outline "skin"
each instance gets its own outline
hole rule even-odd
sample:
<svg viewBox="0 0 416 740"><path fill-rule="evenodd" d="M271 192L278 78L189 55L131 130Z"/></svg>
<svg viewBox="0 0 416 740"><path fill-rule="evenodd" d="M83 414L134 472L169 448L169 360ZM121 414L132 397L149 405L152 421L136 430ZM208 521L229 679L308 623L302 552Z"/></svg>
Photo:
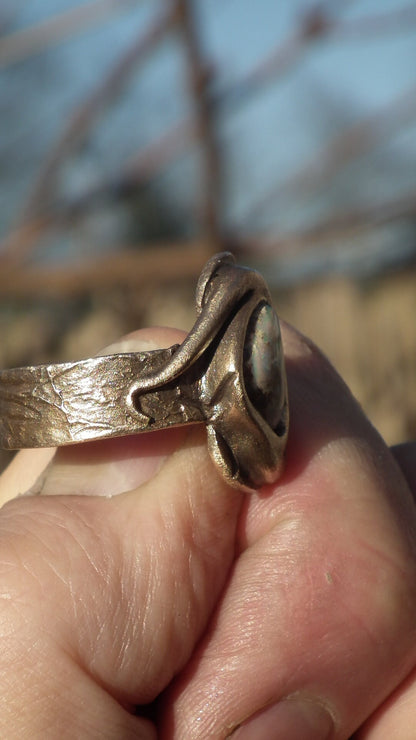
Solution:
<svg viewBox="0 0 416 740"><path fill-rule="evenodd" d="M57 453L41 450L20 452L0 480L0 636L0 738L155 738L185 740L268 738L384 740L388 738L412 739L416 716L416 512L416 449L413 443L389 451L330 364L309 341L287 326L282 327L287 364L291 420L285 473L279 482L247 497L225 486L208 457L203 428L193 427L60 449ZM137 333L123 340L121 351L167 346L183 338L177 331L156 329ZM25 490L43 495L16 496Z"/></svg>

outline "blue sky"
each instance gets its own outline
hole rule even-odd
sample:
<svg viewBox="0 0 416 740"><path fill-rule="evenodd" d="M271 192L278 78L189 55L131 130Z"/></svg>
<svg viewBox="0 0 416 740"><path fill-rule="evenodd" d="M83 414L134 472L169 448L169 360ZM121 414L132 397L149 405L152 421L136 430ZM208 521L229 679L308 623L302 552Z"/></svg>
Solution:
<svg viewBox="0 0 416 740"><path fill-rule="evenodd" d="M229 228L278 231L300 228L333 213L416 189L416 109L412 118L324 184L290 196L279 195L279 187L290 177L312 162L329 141L365 117L387 109L416 83L416 12L413 21L380 33L328 38L311 45L285 73L242 104L219 113L219 127L225 163L225 217ZM86 99L141 27L146 25L163 2L141 0L112 15L104 22L30 58L0 70L0 223L3 234L10 228L49 149L58 138L75 106ZM189 113L190 105L183 84L183 59L178 42L171 38L138 74L132 76L122 95L92 129L83 148L69 162L64 173L63 194L72 194L99 181ZM195 3L205 54L215 70L218 90L231 86L246 75L256 63L292 35L304 10L315 5L311 0L256 0L200 0ZM192 156L182 159L161 181L173 206L184 220L192 210L197 177L196 162ZM3 0L0 9L9 22L9 32L38 22L52 14L79 4L69 0ZM333 0L328 5L335 17L346 20L391 12L412 5L404 0ZM265 208L256 205L275 188L278 196Z"/></svg>

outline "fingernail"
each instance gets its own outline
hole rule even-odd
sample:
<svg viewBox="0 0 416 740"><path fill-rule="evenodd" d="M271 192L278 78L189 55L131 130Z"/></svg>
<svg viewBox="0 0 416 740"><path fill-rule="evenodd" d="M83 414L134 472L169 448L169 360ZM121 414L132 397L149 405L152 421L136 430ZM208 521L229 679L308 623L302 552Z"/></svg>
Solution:
<svg viewBox="0 0 416 740"><path fill-rule="evenodd" d="M313 699L294 697L289 697L255 715L239 727L231 736L232 740L328 740L332 735L334 728L333 720L326 708Z"/></svg>
<svg viewBox="0 0 416 740"><path fill-rule="evenodd" d="M97 356L104 356L109 354L118 353L140 352L151 351L159 348L160 344L151 337L145 335L143 336L127 336L107 346L101 351L99 352Z"/></svg>

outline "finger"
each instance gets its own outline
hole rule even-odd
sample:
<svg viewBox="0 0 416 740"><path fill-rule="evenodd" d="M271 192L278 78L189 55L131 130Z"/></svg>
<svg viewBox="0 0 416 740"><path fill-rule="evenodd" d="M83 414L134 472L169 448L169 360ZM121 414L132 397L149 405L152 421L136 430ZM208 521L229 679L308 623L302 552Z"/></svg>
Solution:
<svg viewBox="0 0 416 740"><path fill-rule="evenodd" d="M416 674L415 669L398 687L376 711L356 735L356 740L384 740L391 737L397 737L401 740L412 740L416 723ZM416 443L408 442L393 446L391 450L405 477L414 498L416 498Z"/></svg>
<svg viewBox="0 0 416 740"><path fill-rule="evenodd" d="M28 491L33 488L45 470L55 453L55 449L33 449L23 450L17 453L0 477L0 507L9 500Z"/></svg>
<svg viewBox="0 0 416 740"><path fill-rule="evenodd" d="M416 442L407 442L392 447L391 449L392 453L399 465L411 491L414 499L416 499Z"/></svg>
<svg viewBox="0 0 416 740"><path fill-rule="evenodd" d="M42 695L44 725L57 713L52 699L58 692L56 675L60 677L59 690L69 708L78 712L81 689L85 700L85 712L89 714L98 690L106 708L100 728L104 728L110 711L114 710L121 723L126 707L152 701L186 663L205 626L224 582L234 555L235 526L242 495L229 489L218 475L208 455L204 428L192 427L169 442L169 435L149 435L143 447L130 446L129 439L108 441L103 455L99 446L81 445L60 451L48 469L44 489L61 495L19 497L7 503L0 514L0 581L3 597L1 601L5 622L13 626L9 649L3 650L3 663L13 657L14 684L21 688L9 698L22 722L30 722L33 704L28 697ZM22 694L28 698L24 708L19 705ZM102 492L105 496L77 495ZM38 665L36 676L29 666Z"/></svg>
<svg viewBox="0 0 416 740"><path fill-rule="evenodd" d="M281 482L265 496L246 498L238 529L240 553L221 601L199 650L168 697L165 721L166 738L174 727L178 737L224 737L240 726L235 738L347 738L363 722L408 673L416 659L414 617L415 603L415 505L394 459L330 365L311 344L286 327L283 338L287 362L291 418L286 472Z"/></svg>
<svg viewBox="0 0 416 740"><path fill-rule="evenodd" d="M172 430L92 442L55 449L21 450L0 478L0 505L22 493L62 495L76 491L78 495L112 495L133 488L151 477L163 463L164 459L184 440L188 430L181 428ZM173 329L161 327L134 332L106 348L105 353L150 351L183 341L184 333Z"/></svg>
<svg viewBox="0 0 416 740"><path fill-rule="evenodd" d="M398 738L398 740L413 740L416 726L416 669L411 673L354 736L354 740L386 740L386 738Z"/></svg>

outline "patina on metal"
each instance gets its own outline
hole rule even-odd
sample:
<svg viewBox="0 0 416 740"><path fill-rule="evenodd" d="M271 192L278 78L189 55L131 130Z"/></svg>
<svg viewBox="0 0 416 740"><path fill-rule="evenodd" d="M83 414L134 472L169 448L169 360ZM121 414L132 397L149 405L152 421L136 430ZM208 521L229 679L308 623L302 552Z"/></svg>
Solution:
<svg viewBox="0 0 416 740"><path fill-rule="evenodd" d="M258 272L236 265L231 253L221 253L210 259L201 273L196 290L196 322L182 344L155 351L113 354L74 362L17 368L0 372L0 446L11 449L58 446L167 428L183 424L206 423L209 452L224 478L230 485L245 490L255 490L278 479L283 467L283 456L288 430L288 408L286 379L279 324L267 286Z"/></svg>

